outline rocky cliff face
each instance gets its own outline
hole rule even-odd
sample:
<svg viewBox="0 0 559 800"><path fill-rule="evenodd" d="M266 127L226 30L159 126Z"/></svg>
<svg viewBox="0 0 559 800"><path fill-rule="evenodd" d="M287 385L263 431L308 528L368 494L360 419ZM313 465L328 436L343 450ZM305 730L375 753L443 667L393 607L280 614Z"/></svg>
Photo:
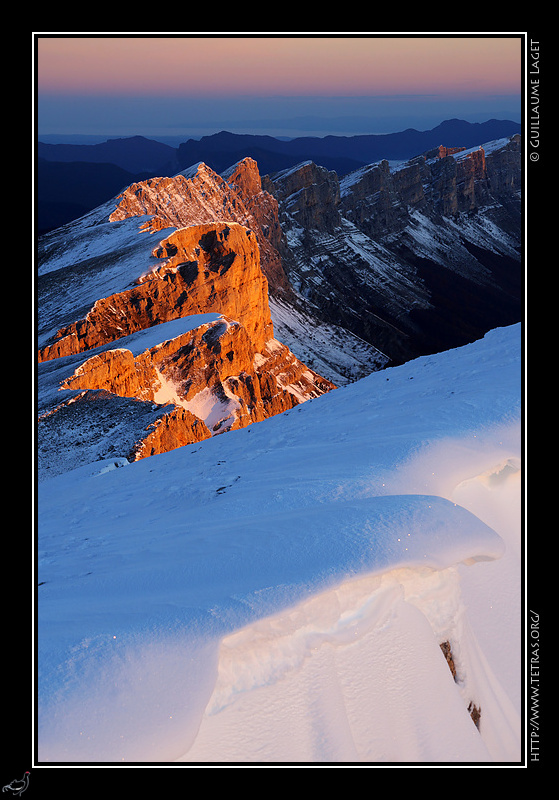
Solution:
<svg viewBox="0 0 559 800"><path fill-rule="evenodd" d="M521 151L520 135L470 149L442 146L403 163L391 164L385 160L360 169L337 181L335 173L308 163L267 177L263 185L278 198L280 222L285 235L280 251L291 284L331 322L344 327L375 346L394 363L470 342L491 328L516 322L521 318L522 284L520 225Z"/></svg>
<svg viewBox="0 0 559 800"><path fill-rule="evenodd" d="M519 134L509 139L467 150L462 147L449 147L441 146L403 164L391 167L386 160L350 174L343 180L340 213L346 218L354 222L363 230L380 241L389 240L392 235L402 230L409 222L412 211L423 212L444 226L444 218L457 218L461 214L482 211L492 204L497 205L512 200L519 204L519 194L521 187L521 143Z"/></svg>
<svg viewBox="0 0 559 800"><path fill-rule="evenodd" d="M85 360L79 359L77 369L67 368L68 376L59 383L59 389L70 394L69 400L58 408L94 397L106 398L107 394L157 405L163 412L145 428L145 433L136 440L126 455L135 460L260 421L294 407L335 387L305 366L280 342L270 338L258 352L246 328L238 322L220 315L214 320L196 326L135 354L127 346L129 337L119 340L117 348L98 348Z"/></svg>
<svg viewBox="0 0 559 800"><path fill-rule="evenodd" d="M246 328L256 347L260 348L274 335L267 297L267 282L260 267L259 250L255 234L238 224L221 223L180 228L162 240L151 253L157 260L150 271L138 277L134 287L98 300L84 317L57 331L53 342L40 349L39 361L85 351L157 324L181 317L204 312L220 312L239 320Z"/></svg>
<svg viewBox="0 0 559 800"><path fill-rule="evenodd" d="M110 310L119 307L114 296L139 285L138 274L152 276L161 271L161 262L170 257L159 240L181 228L225 222L236 222L254 233L260 254L260 264L268 283L268 296L272 318L280 339L317 371L339 384L354 380L384 365L387 359L378 349L323 317L318 308L296 293L286 278L282 256L289 250L279 221L278 202L263 186L256 162L250 158L244 158L220 176L204 164L198 164L174 177L155 178L131 185L114 201L64 228L64 238L60 231L41 237L39 244L40 262L39 287L42 308L39 323L42 358L71 353L79 345L71 340L91 337L88 346L95 346L102 341L94 337L94 316L106 315L102 327L123 328L118 318L109 323ZM313 180L309 180L306 202L314 215L326 215L321 206L329 197L323 190L318 205ZM135 290L136 300L150 292L145 287L141 291ZM116 240L114 255L110 251L112 239ZM80 286L89 287L87 296Z"/></svg>
<svg viewBox="0 0 559 800"><path fill-rule="evenodd" d="M142 235L155 236L148 264L125 289L98 299L83 317L58 329L39 349L39 377L45 400L39 419L40 450L49 469L54 469L47 436L52 437L56 419L62 421L57 433L58 445L73 438L81 423L75 408L85 409L88 429L99 427L97 453L112 452L106 421L109 397L127 399L126 414L149 422L138 432L138 423L128 425L133 434L121 437L114 455L135 460L263 420L336 387L304 364L284 345L275 338L268 300L268 283L260 265L260 250L255 232L237 222L196 224L167 232L181 217L171 217L177 210L175 185L172 192L174 211L169 209L168 181L164 181L160 197L152 182L124 193L116 210L109 217L109 226L124 220L136 220ZM155 343L143 348L140 343L147 332ZM160 206L168 213L146 214ZM57 271L48 273L52 284ZM62 274L58 285L64 294ZM98 261L107 264L106 253Z"/></svg>
<svg viewBox="0 0 559 800"><path fill-rule="evenodd" d="M281 204L282 210L287 213L303 228L333 232L340 224L339 204L340 200L340 185L336 174L311 162L306 162L293 169L279 173L272 182L269 176L265 176L265 184ZM282 241L278 241L278 248L282 247Z"/></svg>
<svg viewBox="0 0 559 800"><path fill-rule="evenodd" d="M261 266L269 281L271 293L290 292L290 286L286 278L277 248L281 235L278 217L278 201L262 188L258 167L254 159L245 158L221 177L203 162L173 177L154 178L130 185L119 197L117 207L109 217L112 222L135 216L149 215L150 219L144 226L152 231L172 227L177 228L223 221L236 222L254 232L260 250Z"/></svg>

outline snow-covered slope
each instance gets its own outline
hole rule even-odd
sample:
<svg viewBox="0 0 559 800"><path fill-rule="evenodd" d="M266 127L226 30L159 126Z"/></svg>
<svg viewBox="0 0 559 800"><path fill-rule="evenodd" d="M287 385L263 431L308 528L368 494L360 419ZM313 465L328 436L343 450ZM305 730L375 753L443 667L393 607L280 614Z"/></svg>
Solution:
<svg viewBox="0 0 559 800"><path fill-rule="evenodd" d="M329 763L515 762L520 758L521 474L520 387L520 325L494 330L475 343L376 373L263 422L129 465L123 460L98 462L46 481L38 486L38 762ZM439 645L450 644L456 670L455 681ZM468 711L480 708L479 728Z"/></svg>

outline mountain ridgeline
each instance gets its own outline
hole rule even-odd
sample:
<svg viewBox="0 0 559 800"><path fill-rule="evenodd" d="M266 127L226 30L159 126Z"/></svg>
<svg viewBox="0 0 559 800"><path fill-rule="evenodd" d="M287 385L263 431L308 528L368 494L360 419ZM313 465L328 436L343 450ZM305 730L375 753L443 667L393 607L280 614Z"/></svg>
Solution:
<svg viewBox="0 0 559 800"><path fill-rule="evenodd" d="M428 131L407 130L392 134L352 136L300 137L285 141L270 136L233 134L225 131L197 139L188 140L177 147L140 136L112 139L96 144L70 144L38 142L37 149L38 201L37 206L37 231L42 233L75 219L110 199L128 184L151 177L173 175L197 162L202 161L219 173L248 156L256 160L262 175L279 171L308 159L342 176L360 167L382 159L408 159L443 143L469 147L521 132L521 126L511 121L491 120L484 123L470 123L453 118Z"/></svg>
<svg viewBox="0 0 559 800"><path fill-rule="evenodd" d="M490 329L520 321L523 291L521 240L521 139L517 132L473 142L468 138L439 142L394 163L396 149L340 173L318 159L284 160L292 143L281 143L275 169L264 169L256 157L242 152L240 138L229 134L185 148L151 148L174 174L142 175L157 168L138 159L127 163L140 177L85 214L38 237L38 444L40 480L102 458L136 460L264 420L384 367L473 341ZM336 158L365 158L359 137L353 137L354 151L339 149ZM238 154L225 164L199 149L209 144L225 159ZM483 126L468 126L469 133L487 132ZM327 139L306 141L327 149Z"/></svg>

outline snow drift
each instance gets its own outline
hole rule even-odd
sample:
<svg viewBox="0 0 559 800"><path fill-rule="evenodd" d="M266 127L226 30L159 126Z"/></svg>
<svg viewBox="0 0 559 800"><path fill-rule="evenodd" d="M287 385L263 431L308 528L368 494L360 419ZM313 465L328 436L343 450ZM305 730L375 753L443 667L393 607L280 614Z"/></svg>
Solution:
<svg viewBox="0 0 559 800"><path fill-rule="evenodd" d="M38 762L45 763L332 763L512 762L520 760L520 496L521 492L520 325L492 331L476 343L376 373L269 420L130 465L124 460L98 462L46 481L38 486ZM456 675L451 672L440 646L449 643ZM473 707L481 711L476 725L470 713Z"/></svg>

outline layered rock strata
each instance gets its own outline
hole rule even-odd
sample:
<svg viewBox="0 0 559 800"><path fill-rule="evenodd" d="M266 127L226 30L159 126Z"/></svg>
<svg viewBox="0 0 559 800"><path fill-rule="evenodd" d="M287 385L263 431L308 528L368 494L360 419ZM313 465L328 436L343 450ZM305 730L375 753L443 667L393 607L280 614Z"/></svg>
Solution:
<svg viewBox="0 0 559 800"><path fill-rule="evenodd" d="M249 230L236 223L202 225L179 229L161 241L152 253L159 261L150 272L138 278L136 286L97 301L85 317L57 331L53 342L40 349L39 362L85 351L160 323L198 313L215 312L222 313L243 323L257 349L274 336L267 296L267 281L260 267L259 250L255 235Z"/></svg>
<svg viewBox="0 0 559 800"><path fill-rule="evenodd" d="M334 172L308 162L264 178L263 187L278 199L280 220L284 236L280 250L286 271L294 289L328 321L347 330L380 350L392 364L465 344L480 337L490 329L520 321L522 310L521 206L522 169L520 135L472 148L442 146L402 163L377 162L348 174L338 181Z"/></svg>
<svg viewBox="0 0 559 800"><path fill-rule="evenodd" d="M95 427L93 400L104 400L99 410L105 423L108 396L136 400L138 413L145 416L148 404L157 412L139 436L116 455L135 460L266 419L336 387L303 364L274 335L268 300L268 284L260 266L259 247L254 232L237 223L213 223L178 229L162 240L152 252L158 263L137 279L133 287L98 300L85 317L57 331L53 340L39 351L40 366L55 361L66 371L58 387L69 398L42 414L40 425L52 431L53 415L67 413L69 406L89 400L88 425ZM143 349L137 344L146 331L152 331L158 343ZM192 324L188 321L212 313L215 318L202 324ZM184 331L178 333L175 323L184 324ZM168 325L173 324L173 334L167 338Z"/></svg>
<svg viewBox="0 0 559 800"><path fill-rule="evenodd" d="M115 292L113 278L98 281L99 287L80 305L83 295L76 287L87 271L88 277L100 267L106 277L113 264L147 260L141 248L152 236L161 238L172 229L225 222L236 222L252 231L259 246L261 267L267 279L271 314L279 338L305 361L337 384L344 384L378 369L388 359L370 342L366 342L348 330L331 324L318 307L296 292L287 280L284 268L288 263L289 248L280 223L278 201L265 187L254 159L246 157L219 175L202 162L173 177L158 177L132 184L110 203L62 231L43 236L39 243L39 255L42 266L39 283L42 311L40 323L41 346L54 343L53 332L87 315L95 299L108 297ZM328 215L324 202L328 200L328 191L316 192L314 186L315 165L310 166L304 203L309 206L308 223L317 215ZM112 255L106 245L119 228L121 232ZM104 259L86 258L100 243ZM121 288L132 286L137 273L122 282ZM73 309L61 301L63 297L73 300ZM75 262L68 261L74 251L77 257ZM66 352L67 343L57 351ZM66 263L63 276L60 265ZM142 233L138 237L136 223ZM141 271L151 271L146 265ZM329 203L329 211L336 209Z"/></svg>
<svg viewBox="0 0 559 800"><path fill-rule="evenodd" d="M102 350L81 363L59 386L64 390L103 390L122 397L128 397L163 405L174 403L205 422L199 430L207 436L263 420L332 389L333 385L306 367L281 343L274 339L268 340L263 348L257 352L245 327L222 316L215 321L204 324L135 355L124 347Z"/></svg>
<svg viewBox="0 0 559 800"><path fill-rule="evenodd" d="M69 404L113 396L133 399L161 410L125 454L130 460L136 460L264 420L336 387L302 364L281 342L271 339L257 352L245 327L223 316L147 349L136 355L126 347L99 349L82 362L60 384L60 390L71 396L57 408L55 414ZM116 343L126 345L126 339Z"/></svg>
<svg viewBox="0 0 559 800"><path fill-rule="evenodd" d="M319 230L333 233L340 225L340 186L336 173L319 166L310 161L303 163L296 168L279 173L272 182L269 176L265 176L264 183L270 194L273 192L284 212L288 213L302 228ZM281 239L277 244L280 249L282 244Z"/></svg>
<svg viewBox="0 0 559 800"><path fill-rule="evenodd" d="M262 269L269 282L271 293L292 293L277 249L281 239L281 230L278 217L278 204L275 197L263 189L257 164L254 159L246 157L221 177L203 162L173 177L152 178L129 186L118 198L118 205L109 218L113 222L133 216L149 215L150 219L144 226L153 231L169 227L175 228L226 221L235 222L253 231L259 246Z"/></svg>
<svg viewBox="0 0 559 800"><path fill-rule="evenodd" d="M339 210L342 215L356 224L362 230L379 241L383 241L409 224L410 213L417 210L443 217L452 217L464 212L476 212L497 196L500 201L503 194L517 195L521 188L520 135L515 135L498 146L486 148L482 146L468 150L462 147L439 147L393 168L386 159L349 175L343 179Z"/></svg>

